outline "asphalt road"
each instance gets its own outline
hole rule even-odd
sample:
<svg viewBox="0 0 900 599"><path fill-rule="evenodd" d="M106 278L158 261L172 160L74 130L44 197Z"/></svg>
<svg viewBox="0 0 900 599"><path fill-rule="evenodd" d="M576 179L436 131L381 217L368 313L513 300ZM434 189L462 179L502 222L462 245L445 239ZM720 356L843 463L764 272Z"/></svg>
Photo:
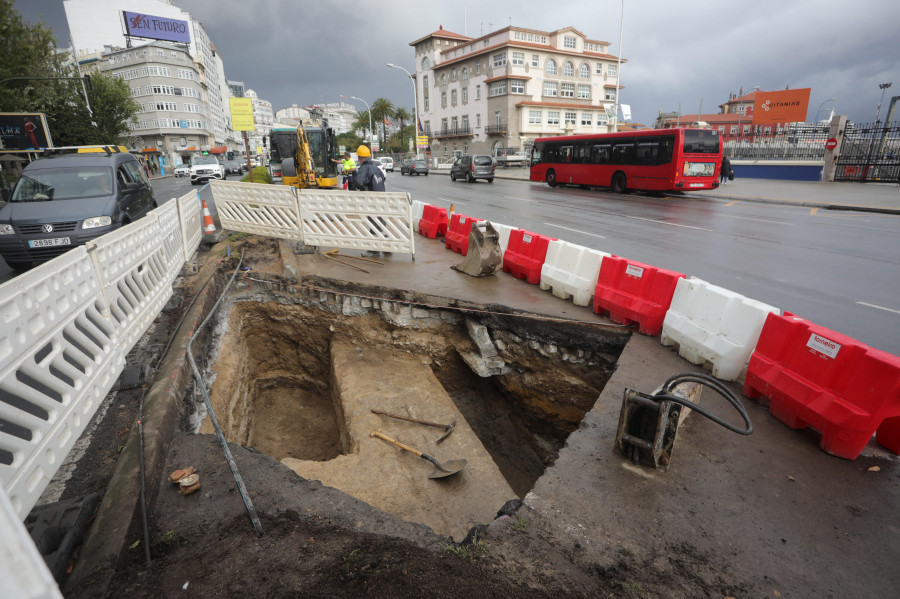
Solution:
<svg viewBox="0 0 900 599"><path fill-rule="evenodd" d="M452 182L444 175L410 177L388 174L387 189L409 191L414 199L447 207L451 202L459 213L495 221L693 276L790 312L895 355L900 355L900 216L835 211L746 202L731 202L709 198L659 197L634 194L623 195L572 188L549 188L544 184L496 179L494 183Z"/></svg>
<svg viewBox="0 0 900 599"><path fill-rule="evenodd" d="M634 194L622 195L571 188L554 188L526 181L497 180L493 183L452 182L445 175L401 176L399 170L388 174L387 189L409 191L414 199L447 207L453 203L457 212L514 226L696 277L782 309L896 355L900 355L900 276L900 217L874 213L834 211L745 202L731 202L710 198L658 197ZM208 187L192 186L188 178L166 178L153 181L157 201L161 204L193 190L199 192L215 217L215 205ZM0 284L16 275L0 259Z"/></svg>

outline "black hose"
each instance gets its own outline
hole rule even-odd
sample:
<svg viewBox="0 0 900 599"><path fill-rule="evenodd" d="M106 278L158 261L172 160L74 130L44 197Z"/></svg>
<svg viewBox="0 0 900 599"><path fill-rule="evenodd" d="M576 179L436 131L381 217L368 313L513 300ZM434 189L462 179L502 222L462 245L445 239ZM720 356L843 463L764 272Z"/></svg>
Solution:
<svg viewBox="0 0 900 599"><path fill-rule="evenodd" d="M148 566L151 562L150 545L150 540L146 502L145 464L142 422L143 418L143 402L146 389L146 385L143 385L139 405L138 425L139 437L140 487L140 494L142 518L142 523L144 539L145 562Z"/></svg>
<svg viewBox="0 0 900 599"><path fill-rule="evenodd" d="M695 411L716 423L733 432L743 435L750 435L753 431L753 427L746 409L738 398L720 381L709 375L698 373L682 373L671 376L663 385L660 391L654 395L654 399L671 401ZM677 396L673 394L674 388L683 382L695 382L708 387L724 397L739 413L745 424L745 428L740 428L725 421L698 404Z"/></svg>

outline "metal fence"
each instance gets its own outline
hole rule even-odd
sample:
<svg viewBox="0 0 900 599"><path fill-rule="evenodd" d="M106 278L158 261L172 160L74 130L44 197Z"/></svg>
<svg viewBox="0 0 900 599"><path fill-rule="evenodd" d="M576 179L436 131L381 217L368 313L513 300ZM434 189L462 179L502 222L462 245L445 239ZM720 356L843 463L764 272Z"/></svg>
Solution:
<svg viewBox="0 0 900 599"><path fill-rule="evenodd" d="M847 127L844 133L839 155L836 161L835 181L883 182L900 183L900 120L892 123L857 124Z"/></svg>
<svg viewBox="0 0 900 599"><path fill-rule="evenodd" d="M724 152L730 159L747 160L792 160L819 161L824 160L825 151L825 143L829 137L829 125L820 123L805 123L778 129L774 133L766 134L767 127L759 126L735 140L725 141Z"/></svg>

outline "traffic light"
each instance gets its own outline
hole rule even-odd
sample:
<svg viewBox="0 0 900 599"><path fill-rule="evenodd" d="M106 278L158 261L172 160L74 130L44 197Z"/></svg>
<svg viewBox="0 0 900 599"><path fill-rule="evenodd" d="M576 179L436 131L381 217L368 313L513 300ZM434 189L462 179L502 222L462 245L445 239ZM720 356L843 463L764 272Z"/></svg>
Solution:
<svg viewBox="0 0 900 599"><path fill-rule="evenodd" d="M205 156L209 155L209 152L205 150L203 152L202 150L202 155Z"/></svg>
<svg viewBox="0 0 900 599"><path fill-rule="evenodd" d="M267 138L265 137L264 136L262 140L263 142L263 146L266 147L267 147Z"/></svg>

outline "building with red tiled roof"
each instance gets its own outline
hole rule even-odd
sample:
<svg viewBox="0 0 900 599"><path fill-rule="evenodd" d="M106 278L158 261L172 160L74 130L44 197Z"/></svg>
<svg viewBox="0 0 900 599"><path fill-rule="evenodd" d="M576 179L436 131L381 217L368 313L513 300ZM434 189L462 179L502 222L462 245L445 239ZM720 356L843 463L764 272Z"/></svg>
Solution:
<svg viewBox="0 0 900 599"><path fill-rule="evenodd" d="M617 66L618 57L609 53L609 42L591 39L573 26L550 32L511 26L474 38L448 31L441 26L437 30L410 43L415 53L415 78L419 119L428 139L432 155L444 158L465 153L489 153L498 148L528 148L536 137L567 134L600 133L610 130L618 83Z"/></svg>

